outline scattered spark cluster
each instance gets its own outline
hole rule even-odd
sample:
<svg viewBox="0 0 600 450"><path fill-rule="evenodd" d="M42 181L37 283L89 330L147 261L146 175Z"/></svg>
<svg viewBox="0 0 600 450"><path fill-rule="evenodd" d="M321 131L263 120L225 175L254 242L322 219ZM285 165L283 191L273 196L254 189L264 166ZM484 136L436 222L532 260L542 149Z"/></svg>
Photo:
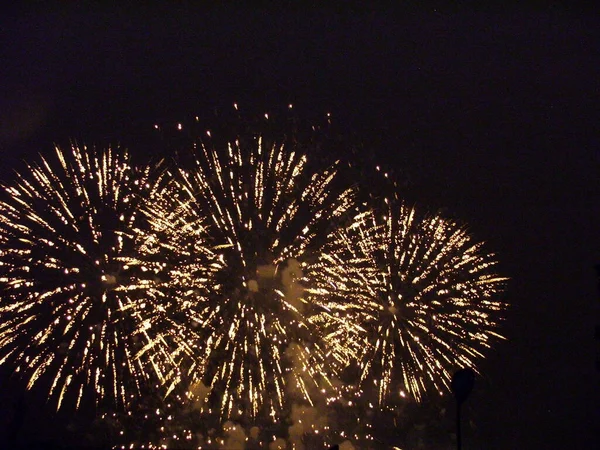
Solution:
<svg viewBox="0 0 600 450"><path fill-rule="evenodd" d="M475 365L494 340L501 338L496 326L506 305L498 298L506 279L494 274L495 261L460 225L437 215L425 215L398 199L396 193L380 205L359 201L355 181L346 179L340 165L313 165L294 140L249 134L221 143L209 135L196 143L188 157L140 169L131 166L126 152L73 146L28 168L14 183L2 185L0 212L0 364L11 364L27 381L27 388L42 384L59 409L66 402L77 408L88 398L97 404L106 401L126 410L147 386L160 386L164 396L224 422L223 436L197 436L191 425L179 432L170 431L172 439L233 447L251 439L277 447L279 437L258 432L251 423L279 423L286 417L293 417L288 436L300 448L306 434L352 439L352 432L335 430L315 413L320 408L382 408L408 397L420 402L426 394L446 391L455 368ZM371 424L363 422L369 440Z"/></svg>

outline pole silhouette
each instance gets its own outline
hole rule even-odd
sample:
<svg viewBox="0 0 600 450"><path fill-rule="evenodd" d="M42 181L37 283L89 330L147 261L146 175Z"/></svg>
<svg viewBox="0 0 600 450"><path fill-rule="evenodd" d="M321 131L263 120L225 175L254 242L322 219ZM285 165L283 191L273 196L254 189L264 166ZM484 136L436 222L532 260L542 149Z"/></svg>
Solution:
<svg viewBox="0 0 600 450"><path fill-rule="evenodd" d="M457 371L452 378L451 387L456 400L456 424L457 450L461 450L462 446L461 425L461 406L470 394L474 384L475 374L473 370L469 368L464 368Z"/></svg>

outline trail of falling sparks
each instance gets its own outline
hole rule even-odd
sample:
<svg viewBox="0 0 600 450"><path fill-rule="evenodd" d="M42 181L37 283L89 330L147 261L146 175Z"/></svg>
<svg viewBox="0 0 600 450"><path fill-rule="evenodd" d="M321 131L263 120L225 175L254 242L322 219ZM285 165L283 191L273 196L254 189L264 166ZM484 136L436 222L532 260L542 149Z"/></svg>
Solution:
<svg viewBox="0 0 600 450"><path fill-rule="evenodd" d="M226 417L265 415L273 420L280 420L288 395L313 404L316 393L331 389L326 351L319 330L309 319L318 304L307 300L304 291L314 282L305 275L317 261L332 225L354 207L352 190L334 188L338 169L334 167L317 172L309 169L306 156L295 151L293 142L266 144L261 138L250 137L218 146L197 145L191 170L179 170L183 194L178 202L186 212L168 216L160 212L153 216L156 222L165 218L169 223L164 229L176 235L194 231L196 221L202 219L211 237L207 246L214 255L202 254L208 258L207 282L192 289L183 289L179 296L186 321L196 328L198 358L188 372L212 391L205 408L217 410ZM187 276L189 266L185 263L173 269ZM176 240L168 238L180 252L186 251ZM176 216L189 218L175 223ZM328 276L324 271L317 276Z"/></svg>
<svg viewBox="0 0 600 450"><path fill-rule="evenodd" d="M494 274L494 256L482 253L482 244L474 243L464 228L439 216L419 216L416 211L398 201L392 206L387 201L383 214L367 213L351 227L340 228L330 253L340 264L349 262L347 276L336 280L335 285L350 300L337 306L327 318L336 331L329 335L332 345L343 350L337 354L347 355L348 362L355 356L359 362L361 384L374 386L380 406L396 398L409 395L419 401L427 391L444 391L448 389L452 373L459 367L473 367L493 340L501 338L497 331L499 315L506 305L497 298L507 279Z"/></svg>
<svg viewBox="0 0 600 450"><path fill-rule="evenodd" d="M137 171L130 166L127 153L110 149L100 152L75 145L69 150L56 149L56 158L43 158L39 165L30 165L26 174L20 175L13 186L3 185L0 206L0 281L3 292L0 308L0 363L11 362L28 380L28 389L41 382L48 387L48 398L54 398L59 409L68 397L77 409L85 398L93 399L97 405L103 398L123 407L139 392L141 383L149 377L149 365L158 373L173 371L168 367L172 360L171 351L165 343L157 345L151 322L157 323L159 319L148 319L152 298L146 295L153 280L142 265L128 266L123 260L136 261L134 229L139 226L138 208L143 195L149 188L149 170ZM141 359L137 354L148 342L154 342L155 353Z"/></svg>

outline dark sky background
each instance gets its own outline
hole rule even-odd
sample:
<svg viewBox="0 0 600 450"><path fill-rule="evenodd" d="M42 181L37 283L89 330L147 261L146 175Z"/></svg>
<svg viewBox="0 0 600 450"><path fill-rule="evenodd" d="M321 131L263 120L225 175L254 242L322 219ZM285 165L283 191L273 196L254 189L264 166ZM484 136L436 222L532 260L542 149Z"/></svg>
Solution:
<svg viewBox="0 0 600 450"><path fill-rule="evenodd" d="M502 329L508 340L497 345L481 365L483 376L468 402L478 428L465 448L508 449L600 449L600 372L594 368L600 345L594 338L594 325L600 323L600 295L594 265L600 262L600 149L599 135L600 21L595 15L558 10L467 11L423 10L406 14L382 10L258 10L225 8L202 11L180 6L174 8L27 10L9 12L0 19L0 151L3 177L23 158L51 151L53 142L66 142L72 137L91 142L121 141L138 154L153 140L151 129L156 121L180 120L237 102L258 111L276 110L290 102L313 116L330 111L337 127L371 144L377 159L409 175L411 198L430 208L443 207L471 225L471 231L496 253L511 280L507 298L512 304Z"/></svg>

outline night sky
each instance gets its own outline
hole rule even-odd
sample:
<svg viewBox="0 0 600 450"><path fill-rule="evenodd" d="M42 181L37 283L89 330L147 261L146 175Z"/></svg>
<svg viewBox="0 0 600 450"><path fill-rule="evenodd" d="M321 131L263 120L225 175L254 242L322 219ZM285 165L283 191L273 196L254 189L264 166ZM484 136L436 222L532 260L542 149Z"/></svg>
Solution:
<svg viewBox="0 0 600 450"><path fill-rule="evenodd" d="M432 9L402 14L395 11L358 9L353 11L221 8L202 11L183 6L177 8L22 10L4 14L0 23L0 147L3 177L24 158L51 151L53 142L67 143L71 137L89 143L121 142L138 155L157 143L152 131L154 122L175 122L237 104L260 113L283 110L289 102L311 117L330 112L337 128L362 141L383 164L407 175L407 197L432 209L443 208L470 224L470 231L498 256L501 272L511 278L506 298L511 304L501 331L509 339L495 346L481 366L482 375L468 403L477 431L464 434L465 448L510 449L599 449L600 372L595 368L600 342L594 340L594 326L600 323L600 295L594 265L600 263L600 142L597 134L600 68L600 21L593 15L560 10L480 11Z"/></svg>

